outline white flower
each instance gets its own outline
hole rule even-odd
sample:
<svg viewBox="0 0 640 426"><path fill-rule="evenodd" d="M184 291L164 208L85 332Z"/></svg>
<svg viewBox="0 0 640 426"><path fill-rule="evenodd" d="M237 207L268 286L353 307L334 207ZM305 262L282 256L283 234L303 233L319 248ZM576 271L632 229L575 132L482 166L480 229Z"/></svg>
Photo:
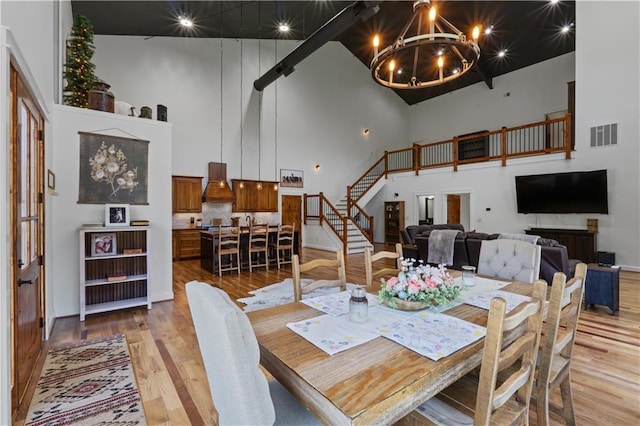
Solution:
<svg viewBox="0 0 640 426"><path fill-rule="evenodd" d="M119 169L119 165L114 161L112 161L107 164L106 168L108 172L113 173L117 172Z"/></svg>
<svg viewBox="0 0 640 426"><path fill-rule="evenodd" d="M95 171L95 176L99 179L105 178L104 177L105 175L103 170L102 169Z"/></svg>
<svg viewBox="0 0 640 426"><path fill-rule="evenodd" d="M100 152L98 152L95 156L94 158L95 162L99 164L103 164L106 160L106 157Z"/></svg>
<svg viewBox="0 0 640 426"><path fill-rule="evenodd" d="M124 178L121 177L117 179L117 182L119 186L124 186L126 182Z"/></svg>
<svg viewBox="0 0 640 426"><path fill-rule="evenodd" d="M109 153L113 155L114 153L115 155L116 150L114 145L111 145L108 150Z"/></svg>

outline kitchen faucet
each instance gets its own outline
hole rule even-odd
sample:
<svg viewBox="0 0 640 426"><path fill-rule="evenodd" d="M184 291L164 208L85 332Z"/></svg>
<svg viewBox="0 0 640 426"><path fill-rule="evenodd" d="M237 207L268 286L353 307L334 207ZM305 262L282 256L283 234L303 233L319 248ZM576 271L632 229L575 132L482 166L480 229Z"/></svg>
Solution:
<svg viewBox="0 0 640 426"><path fill-rule="evenodd" d="M248 214L245 218L246 222L247 220L247 225L250 226L251 224L251 216L249 215Z"/></svg>

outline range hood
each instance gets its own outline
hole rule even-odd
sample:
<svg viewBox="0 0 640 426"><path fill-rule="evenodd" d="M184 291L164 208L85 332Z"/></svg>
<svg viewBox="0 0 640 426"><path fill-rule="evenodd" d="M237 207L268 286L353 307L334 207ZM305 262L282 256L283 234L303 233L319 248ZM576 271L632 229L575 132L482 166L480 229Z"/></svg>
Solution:
<svg viewBox="0 0 640 426"><path fill-rule="evenodd" d="M203 202L225 203L234 202L234 195L226 179L226 163L209 162L209 178L202 197Z"/></svg>

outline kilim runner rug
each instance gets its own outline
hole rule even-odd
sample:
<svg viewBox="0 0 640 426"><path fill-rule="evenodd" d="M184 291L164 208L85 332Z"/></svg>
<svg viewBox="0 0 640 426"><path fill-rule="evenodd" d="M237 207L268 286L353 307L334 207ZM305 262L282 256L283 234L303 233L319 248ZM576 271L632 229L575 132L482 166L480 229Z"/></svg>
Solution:
<svg viewBox="0 0 640 426"><path fill-rule="evenodd" d="M133 373L125 336L120 334L108 337L80 342L64 346L52 348L48 351L43 370L26 418L25 425L65 425L69 424L104 425L146 425L145 416Z"/></svg>

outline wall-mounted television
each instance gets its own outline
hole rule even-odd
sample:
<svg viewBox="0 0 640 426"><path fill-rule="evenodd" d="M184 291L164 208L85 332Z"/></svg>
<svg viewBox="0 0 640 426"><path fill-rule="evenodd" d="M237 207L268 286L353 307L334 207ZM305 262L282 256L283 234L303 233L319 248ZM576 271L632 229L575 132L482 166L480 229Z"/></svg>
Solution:
<svg viewBox="0 0 640 426"><path fill-rule="evenodd" d="M607 170L587 171L520 176L515 177L518 213L595 213L608 214L607 175Z"/></svg>

